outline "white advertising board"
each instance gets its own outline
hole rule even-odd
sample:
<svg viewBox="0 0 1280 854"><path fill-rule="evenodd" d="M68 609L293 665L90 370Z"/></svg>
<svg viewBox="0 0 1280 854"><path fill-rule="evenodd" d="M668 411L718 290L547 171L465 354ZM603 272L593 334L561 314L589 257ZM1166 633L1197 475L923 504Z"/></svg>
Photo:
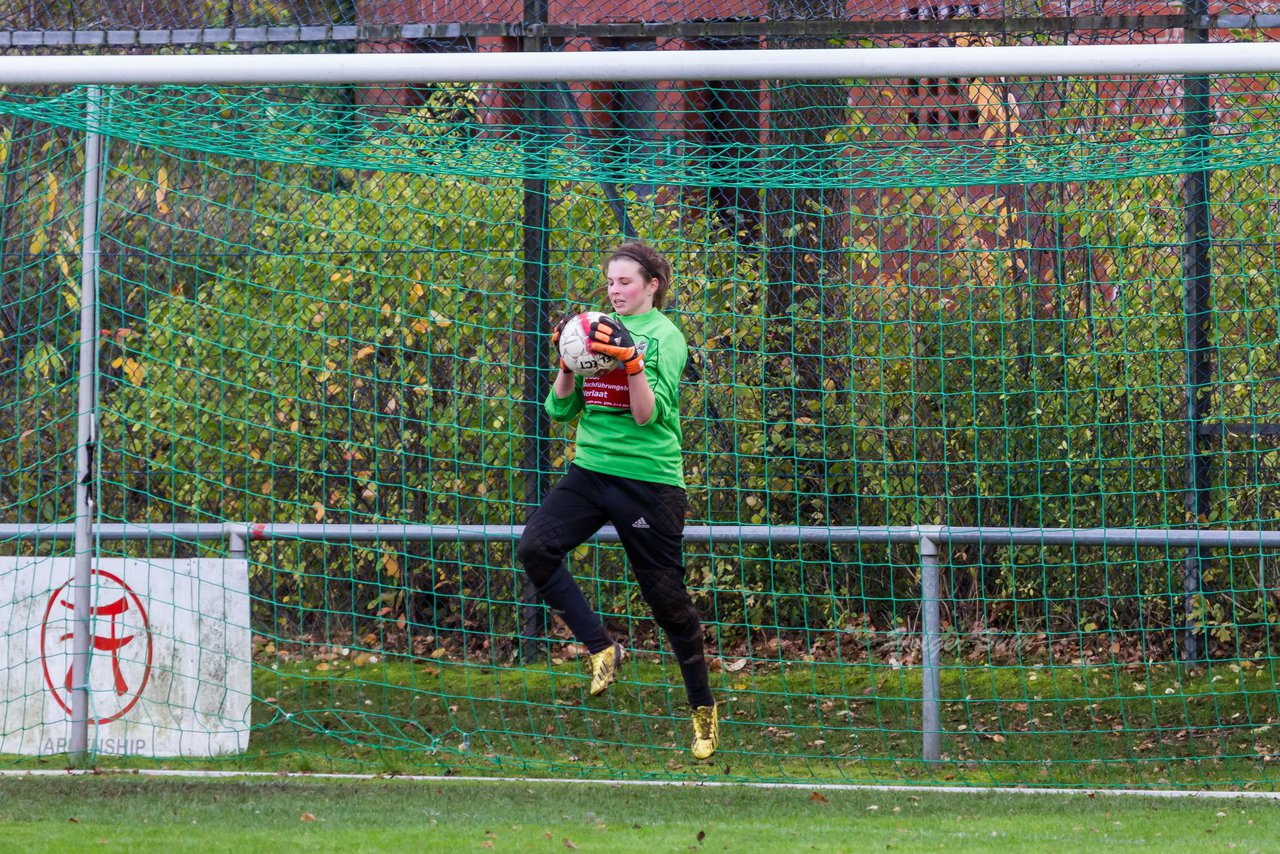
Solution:
<svg viewBox="0 0 1280 854"><path fill-rule="evenodd" d="M174 560L102 558L92 565L89 749L101 755L134 755L144 757L200 757L242 752L247 748L250 728L251 666L247 561L224 559ZM0 557L0 753L30 755L64 754L70 747L73 558Z"/></svg>

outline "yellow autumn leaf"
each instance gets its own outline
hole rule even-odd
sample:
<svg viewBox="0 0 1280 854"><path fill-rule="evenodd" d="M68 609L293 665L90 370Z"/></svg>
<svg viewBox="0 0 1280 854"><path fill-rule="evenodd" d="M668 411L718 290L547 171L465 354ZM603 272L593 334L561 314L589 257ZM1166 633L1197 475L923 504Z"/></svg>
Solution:
<svg viewBox="0 0 1280 854"><path fill-rule="evenodd" d="M399 577L400 571L400 566L396 556L388 553L383 555L383 568L387 575L393 578Z"/></svg>
<svg viewBox="0 0 1280 854"><path fill-rule="evenodd" d="M171 210L165 201L170 188L167 168L161 167L158 172L157 179L157 187L155 191L155 199L157 211L162 214L167 213Z"/></svg>
<svg viewBox="0 0 1280 854"><path fill-rule="evenodd" d="M993 287L999 284L999 278L994 259L991 252L981 252L977 254L976 263L976 277L981 285L989 287Z"/></svg>
<svg viewBox="0 0 1280 854"><path fill-rule="evenodd" d="M45 208L41 219L42 223L46 224L52 221L56 212L57 207L58 185L57 177L49 172L46 176Z"/></svg>
<svg viewBox="0 0 1280 854"><path fill-rule="evenodd" d="M44 228L38 228L35 232L29 247L30 254L37 254L41 252L47 243L47 235Z"/></svg>
<svg viewBox="0 0 1280 854"><path fill-rule="evenodd" d="M1015 135L1019 132L1020 126L1019 110L1015 96L1011 93L1007 93L1007 114L1008 132L1011 136Z"/></svg>
<svg viewBox="0 0 1280 854"><path fill-rule="evenodd" d="M134 359L126 359L123 364L124 373L127 380L132 384L137 385L141 385L145 376L145 366Z"/></svg>
<svg viewBox="0 0 1280 854"><path fill-rule="evenodd" d="M315 521L320 522L324 519L326 511L325 507L320 501L316 501L311 505L315 515Z"/></svg>
<svg viewBox="0 0 1280 854"><path fill-rule="evenodd" d="M956 47L968 47L989 45L992 43L990 39L980 34L963 33L959 33L955 35L953 40Z"/></svg>
<svg viewBox="0 0 1280 854"><path fill-rule="evenodd" d="M355 355L355 361L359 361L374 354L376 348L372 346L366 346L357 351Z"/></svg>
<svg viewBox="0 0 1280 854"><path fill-rule="evenodd" d="M988 84L978 81L974 81L967 86L967 93L970 101L978 108L984 119L991 118L993 111L997 110L998 99L994 89Z"/></svg>

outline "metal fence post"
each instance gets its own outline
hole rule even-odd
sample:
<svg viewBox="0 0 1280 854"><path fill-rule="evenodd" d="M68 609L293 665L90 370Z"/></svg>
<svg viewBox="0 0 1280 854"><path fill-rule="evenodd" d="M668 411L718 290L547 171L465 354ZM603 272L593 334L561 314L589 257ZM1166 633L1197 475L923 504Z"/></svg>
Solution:
<svg viewBox="0 0 1280 854"><path fill-rule="evenodd" d="M532 143L529 147L534 159L533 173L524 178L521 218L521 258L524 276L525 378L525 499L531 506L538 504L549 487L550 471L550 421L542 405L547 373L547 331L550 324L550 301L548 223L547 145L542 138L548 133L548 90L546 84L534 84L524 90L521 106L522 120ZM536 590L524 575L512 554L513 588L519 603L516 621L517 655L521 661L531 662L543 653L549 618L548 610L541 602ZM522 51L538 53L547 48L542 29L548 23L548 0L524 0L524 18L529 30L522 41Z"/></svg>
<svg viewBox="0 0 1280 854"><path fill-rule="evenodd" d="M1184 117L1185 165L1183 196L1185 229L1183 255L1185 338L1187 373L1187 448L1185 504L1190 525L1206 525L1211 507L1210 457L1202 434L1204 420L1211 407L1210 390L1214 372L1214 346L1210 340L1212 299L1211 232L1209 175L1203 164L1213 118L1208 76L1184 76ZM1206 551L1199 546L1188 549L1184 564L1183 582L1184 604L1183 660L1192 665L1208 656L1202 632L1200 600ZM1192 0L1187 9L1194 21L1184 31L1186 44L1202 44L1208 41L1206 22L1209 8L1207 0Z"/></svg>
<svg viewBox="0 0 1280 854"><path fill-rule="evenodd" d="M921 575L922 626L922 718L923 758L925 762L941 762L940 686L940 574L937 542L927 537L920 537L919 544Z"/></svg>
<svg viewBox="0 0 1280 854"><path fill-rule="evenodd" d="M70 762L81 767L88 757L89 703L88 677L91 647L91 616L93 540L92 524L95 511L96 386L97 346L98 227L101 180L102 140L96 129L100 87L89 87L86 93L86 124L81 257L80 331L73 579L70 586L73 605Z"/></svg>

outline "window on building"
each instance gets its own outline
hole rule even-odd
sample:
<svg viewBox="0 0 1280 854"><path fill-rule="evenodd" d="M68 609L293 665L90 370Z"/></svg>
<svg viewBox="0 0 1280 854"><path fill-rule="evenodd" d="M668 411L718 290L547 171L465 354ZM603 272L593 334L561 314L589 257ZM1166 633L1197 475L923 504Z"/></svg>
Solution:
<svg viewBox="0 0 1280 854"><path fill-rule="evenodd" d="M966 81L961 78L939 78L926 77L912 80L907 87L907 123L913 127L918 135L947 136L953 133L964 133L977 127L979 118L977 108L965 102ZM963 2L954 4L917 4L906 7L905 14L910 20L926 21L981 17L983 13L982 3ZM953 39L943 35L924 37L918 44L923 47L954 46Z"/></svg>

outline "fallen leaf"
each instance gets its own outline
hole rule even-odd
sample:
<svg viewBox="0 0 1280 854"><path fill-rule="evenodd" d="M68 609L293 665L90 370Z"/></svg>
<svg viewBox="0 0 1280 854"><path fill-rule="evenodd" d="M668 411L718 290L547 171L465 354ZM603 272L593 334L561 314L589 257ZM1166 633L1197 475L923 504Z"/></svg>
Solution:
<svg viewBox="0 0 1280 854"><path fill-rule="evenodd" d="M566 848L573 850L577 850L578 846L571 841L568 837L563 839L563 843Z"/></svg>
<svg viewBox="0 0 1280 854"><path fill-rule="evenodd" d="M815 791L810 794L809 798L812 802L822 804L828 803L828 798L820 792Z"/></svg>
<svg viewBox="0 0 1280 854"><path fill-rule="evenodd" d="M747 665L747 658L741 658L733 662L724 665L724 669L729 672L737 672L742 670Z"/></svg>
<svg viewBox="0 0 1280 854"><path fill-rule="evenodd" d="M304 812L301 817L301 822L316 822L316 819L315 815L309 812Z"/></svg>
<svg viewBox="0 0 1280 854"><path fill-rule="evenodd" d="M697 843L702 843L706 836L706 832L701 830L697 833L696 837Z"/></svg>

